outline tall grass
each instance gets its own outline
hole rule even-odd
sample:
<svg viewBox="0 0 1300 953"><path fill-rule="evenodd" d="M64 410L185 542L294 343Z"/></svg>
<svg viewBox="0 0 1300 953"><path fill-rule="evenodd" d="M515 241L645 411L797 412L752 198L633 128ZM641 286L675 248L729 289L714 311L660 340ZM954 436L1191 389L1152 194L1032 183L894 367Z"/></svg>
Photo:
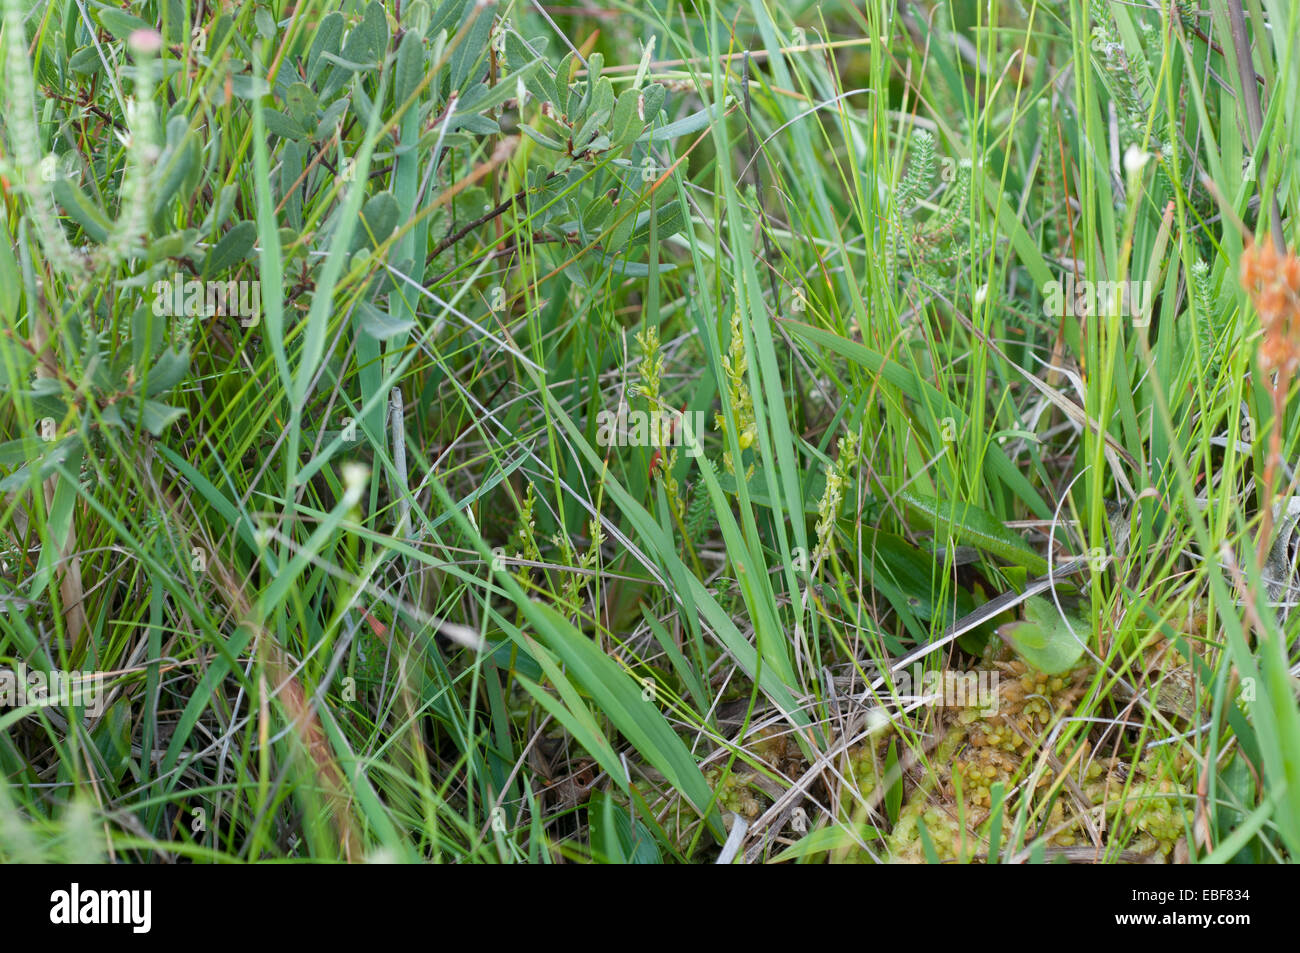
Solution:
<svg viewBox="0 0 1300 953"><path fill-rule="evenodd" d="M1 670L92 674L102 702L0 707L0 859L235 862L277 859L493 862L1284 861L1300 852L1300 712L1296 708L1297 400L1300 270L1293 256L1297 11L1285 3L765 4L611 3L562 13L519 2L267 3L220 12L186 3L5 4L0 275ZM998 676L1000 709L932 704L944 675ZM217 289L217 308L186 308L188 288ZM653 413L672 424L667 442L636 426Z"/></svg>

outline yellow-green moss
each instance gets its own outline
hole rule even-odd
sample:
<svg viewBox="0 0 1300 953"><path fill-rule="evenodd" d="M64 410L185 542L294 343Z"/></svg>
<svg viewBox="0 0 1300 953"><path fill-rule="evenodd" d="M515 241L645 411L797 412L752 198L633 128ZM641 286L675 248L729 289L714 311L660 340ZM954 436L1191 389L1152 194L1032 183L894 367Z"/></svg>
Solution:
<svg viewBox="0 0 1300 953"><path fill-rule="evenodd" d="M967 707L949 719L941 739L909 774L907 799L885 842L889 858L897 862L921 862L926 858L917 823L922 820L940 861L980 859L987 848L992 786L1000 782L1011 803L1004 810L1004 833L1023 797L1032 797L1031 836L1043 836L1050 848L1093 845L1093 828L1108 837L1123 833L1128 849L1149 855L1167 856L1184 832L1192 814L1187 761L1176 762L1172 773L1167 759L1147 758L1132 766L1126 782L1126 765L1096 760L1086 739L1069 752L1056 752L1056 763L1069 765L1073 785L1064 784L1050 767L1040 766L1041 744L1059 719L1072 713L1089 682L1090 672L1084 668L1059 677L1046 675L1017 662L999 664L998 706L995 712ZM841 802L848 815L883 783L884 750L891 731L851 750L848 757L852 787ZM1026 791L1026 780L1034 777L1034 791Z"/></svg>

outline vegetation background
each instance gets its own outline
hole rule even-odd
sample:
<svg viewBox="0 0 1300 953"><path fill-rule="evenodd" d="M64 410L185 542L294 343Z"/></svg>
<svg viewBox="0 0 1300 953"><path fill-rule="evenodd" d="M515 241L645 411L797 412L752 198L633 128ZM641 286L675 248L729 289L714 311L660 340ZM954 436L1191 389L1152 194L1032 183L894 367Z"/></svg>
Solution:
<svg viewBox="0 0 1300 953"><path fill-rule="evenodd" d="M0 708L0 860L609 862L1284 861L1300 855L1300 714L1296 707L1297 391L1300 266L1294 256L1300 7L1275 0L930 3L591 2L3 0L0 246L0 672L97 672L104 704ZM933 704L945 675L997 677L999 707ZM637 413L690 411L667 443L637 429ZM602 435L598 420L622 407L632 432ZM1062 305L1060 289L1128 289Z"/></svg>

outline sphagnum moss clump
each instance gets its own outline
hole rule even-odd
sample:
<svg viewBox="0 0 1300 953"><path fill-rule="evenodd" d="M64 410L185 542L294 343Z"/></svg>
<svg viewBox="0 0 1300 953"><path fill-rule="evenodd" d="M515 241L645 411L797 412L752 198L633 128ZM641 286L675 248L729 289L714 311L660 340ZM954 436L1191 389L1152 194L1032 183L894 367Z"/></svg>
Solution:
<svg viewBox="0 0 1300 953"><path fill-rule="evenodd" d="M753 788L753 771L735 770L724 774L724 767L718 766L706 769L703 773L706 781L717 796L717 803L723 811L740 815L748 821L752 821L761 813L762 805Z"/></svg>
<svg viewBox="0 0 1300 953"><path fill-rule="evenodd" d="M1165 859L1191 823L1191 802L1187 761L1150 757L1138 761L1125 776L1127 767L1117 758L1104 761L1091 757L1091 743L1085 738L1070 752L1057 752L1056 764L1071 764L1072 792L1050 767L1042 770L1042 744L1060 719L1073 714L1093 672L1085 666L1063 675L1046 675L1018 660L999 664L998 708L965 708L947 722L939 741L905 776L907 798L886 840L886 855L894 862L924 862L926 854L920 831L921 822L940 861L986 859L994 786L1001 783L1005 796L1002 847L1021 798L1031 797L1029 840L1042 836L1048 849L1093 845L1092 831L1129 836L1127 850L1155 859ZM894 780L884 777L885 751L894 732L888 729L848 752L850 789L840 803L848 816L862 803L875 803L882 814L876 789Z"/></svg>

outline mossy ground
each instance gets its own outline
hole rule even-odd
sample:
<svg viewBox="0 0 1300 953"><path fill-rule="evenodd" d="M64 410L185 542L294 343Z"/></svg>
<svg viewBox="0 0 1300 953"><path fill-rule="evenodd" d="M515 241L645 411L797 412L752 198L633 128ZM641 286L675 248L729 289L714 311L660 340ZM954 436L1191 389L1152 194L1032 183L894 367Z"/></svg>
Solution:
<svg viewBox="0 0 1300 953"><path fill-rule="evenodd" d="M1014 828L1020 828L1016 841L1040 847L1045 854L1072 860L1101 859L1113 843L1123 843L1123 860L1171 861L1194 819L1194 780L1187 756L1144 753L1119 717L1081 720L1080 704L1095 681L1095 671L1087 665L1061 675L1046 675L1017 659L989 662L986 671L997 674L997 706L924 709L885 721L863 740L844 749L838 773L844 783L823 786L827 797L835 786L839 817L855 830L874 830L880 836L862 847L840 851L837 859L848 862L987 861L991 831L997 819L999 852L1005 851ZM765 772L740 764L724 779L721 767L706 773L724 809L753 821L767 809L776 788ZM799 775L806 767L792 742L768 733L750 751L772 774ZM1072 720L1091 729L1067 733Z"/></svg>

